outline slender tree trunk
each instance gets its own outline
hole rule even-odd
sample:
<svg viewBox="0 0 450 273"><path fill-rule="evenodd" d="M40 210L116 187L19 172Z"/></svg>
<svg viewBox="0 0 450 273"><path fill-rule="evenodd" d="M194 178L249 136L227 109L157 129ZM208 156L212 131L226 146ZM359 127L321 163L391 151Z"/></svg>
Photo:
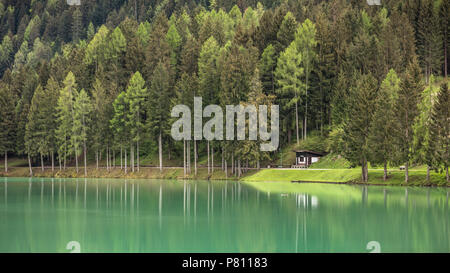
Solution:
<svg viewBox="0 0 450 273"><path fill-rule="evenodd" d="M140 149L139 145L139 141L137 141L137 171L140 172L140 152L139 147Z"/></svg>
<svg viewBox="0 0 450 273"><path fill-rule="evenodd" d="M134 146L132 142L130 144L130 159L131 163L130 161L132 172L136 171L134 169L135 164L134 163L134 149L133 145Z"/></svg>
<svg viewBox="0 0 450 273"><path fill-rule="evenodd" d="M239 157L238 162L238 178L240 178L241 174L241 160Z"/></svg>
<svg viewBox="0 0 450 273"><path fill-rule="evenodd" d="M225 159L224 163L225 167L224 165L225 171L226 180L228 177L228 171L227 164L227 160Z"/></svg>
<svg viewBox="0 0 450 273"><path fill-rule="evenodd" d="M162 149L162 134L160 131L159 138L159 157L160 167L160 171L161 173L163 169L162 154L163 154Z"/></svg>
<svg viewBox="0 0 450 273"><path fill-rule="evenodd" d="M125 166L125 174L127 174L127 150L125 147L124 151L125 155L125 164L124 162Z"/></svg>
<svg viewBox="0 0 450 273"><path fill-rule="evenodd" d="M231 168L231 172L234 176L235 172L234 155L234 151L232 151L231 158L231 162L232 164Z"/></svg>
<svg viewBox="0 0 450 273"><path fill-rule="evenodd" d="M76 173L78 174L79 173L78 162L78 156L76 148L75 150L75 154L76 168Z"/></svg>
<svg viewBox="0 0 450 273"><path fill-rule="evenodd" d="M188 173L191 174L191 142L190 140L187 142L188 146Z"/></svg>
<svg viewBox="0 0 450 273"><path fill-rule="evenodd" d="M197 147L196 140L194 140L194 163L195 175L197 175L197 158L198 160L197 153Z"/></svg>
<svg viewBox="0 0 450 273"><path fill-rule="evenodd" d="M305 117L304 134L304 138L306 141L307 137L307 128L308 112L308 73L306 73L306 94L305 99L306 103L305 110Z"/></svg>
<svg viewBox="0 0 450 273"><path fill-rule="evenodd" d="M106 166L108 172L109 170L109 157L108 155L109 151L109 147L107 144L106 151Z"/></svg>
<svg viewBox="0 0 450 273"><path fill-rule="evenodd" d="M408 170L409 164L408 160L405 164L405 183L408 183L409 181L409 174Z"/></svg>
<svg viewBox="0 0 450 273"><path fill-rule="evenodd" d="M113 162L112 160L113 164L113 168L115 169L116 165L116 160L115 155L116 157L115 149L113 149L112 158Z"/></svg>
<svg viewBox="0 0 450 273"><path fill-rule="evenodd" d="M84 165L85 177L87 177L87 154L86 141L84 141Z"/></svg>
<svg viewBox="0 0 450 273"><path fill-rule="evenodd" d="M54 172L54 153L52 150L51 154L52 168L52 172Z"/></svg>
<svg viewBox="0 0 450 273"><path fill-rule="evenodd" d="M221 166L223 172L224 170L224 147L222 145L221 159L222 159Z"/></svg>
<svg viewBox="0 0 450 273"><path fill-rule="evenodd" d="M7 155L7 151L5 151L5 173L8 173L8 168Z"/></svg>
<svg viewBox="0 0 450 273"><path fill-rule="evenodd" d="M60 171L62 171L62 166L61 157L59 153L58 154L59 168Z"/></svg>
<svg viewBox="0 0 450 273"><path fill-rule="evenodd" d="M299 145L299 131L298 116L298 104L297 101L295 105L296 117L296 133L297 145Z"/></svg>
<svg viewBox="0 0 450 273"><path fill-rule="evenodd" d="M98 169L98 147L96 152L95 150L95 161L97 165L97 171Z"/></svg>
<svg viewBox="0 0 450 273"><path fill-rule="evenodd" d="M31 163L31 159L29 153L28 155L28 159L29 169L30 175L32 178L33 174Z"/></svg>
<svg viewBox="0 0 450 273"><path fill-rule="evenodd" d="M430 166L427 165L427 169L426 180L428 183L430 180Z"/></svg>
<svg viewBox="0 0 450 273"><path fill-rule="evenodd" d="M212 145L211 150L211 173L215 172L214 171L214 148Z"/></svg>
<svg viewBox="0 0 450 273"><path fill-rule="evenodd" d="M386 181L387 179L387 163L385 160L384 165L384 172L383 181Z"/></svg>
<svg viewBox="0 0 450 273"><path fill-rule="evenodd" d="M447 167L446 165L446 176L447 182L450 182L449 177L448 165Z"/></svg>
<svg viewBox="0 0 450 273"><path fill-rule="evenodd" d="M41 169L43 173L44 171L44 164L43 155L41 152L40 156L41 160Z"/></svg>
<svg viewBox="0 0 450 273"><path fill-rule="evenodd" d="M186 170L186 140L183 140L183 163L184 177L185 177L187 173Z"/></svg>
<svg viewBox="0 0 450 273"><path fill-rule="evenodd" d="M257 164L257 170L260 170L260 160L258 157Z"/></svg>
<svg viewBox="0 0 450 273"><path fill-rule="evenodd" d="M120 155L121 164L120 167L122 171L123 168L123 148L121 144L121 148Z"/></svg>
<svg viewBox="0 0 450 273"><path fill-rule="evenodd" d="M207 141L207 166L208 174L210 174L210 150L209 141Z"/></svg>

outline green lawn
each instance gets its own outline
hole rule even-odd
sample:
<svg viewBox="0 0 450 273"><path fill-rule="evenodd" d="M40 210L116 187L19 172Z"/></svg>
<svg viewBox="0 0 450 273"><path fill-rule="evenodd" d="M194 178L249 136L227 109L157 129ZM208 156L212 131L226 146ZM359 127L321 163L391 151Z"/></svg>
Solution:
<svg viewBox="0 0 450 273"><path fill-rule="evenodd" d="M240 180L250 182L265 181L270 181L287 182L296 181L313 182L358 183L360 182L361 172L360 168L353 168L351 169L331 169L327 170L293 169L264 169L254 174L250 174ZM369 180L368 184L397 185L406 185L404 182L404 171L390 170L389 172L387 181L383 181L383 170L369 170ZM408 185L417 186L437 185L442 186L448 185L445 180L445 175L433 172L430 173L430 182L426 182L426 171L416 170L409 173L410 180Z"/></svg>
<svg viewBox="0 0 450 273"><path fill-rule="evenodd" d="M243 181L293 181L324 182L346 182L354 180L359 178L360 174L360 169L344 169L322 170L294 169L264 169L252 175L242 178Z"/></svg>

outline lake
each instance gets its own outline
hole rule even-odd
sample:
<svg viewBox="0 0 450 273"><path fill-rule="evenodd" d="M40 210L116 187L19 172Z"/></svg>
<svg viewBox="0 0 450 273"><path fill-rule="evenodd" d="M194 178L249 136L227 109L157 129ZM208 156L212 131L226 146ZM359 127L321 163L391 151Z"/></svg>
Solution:
<svg viewBox="0 0 450 273"><path fill-rule="evenodd" d="M318 184L305 184L270 182L181 181L170 180L77 179L41 178L0 178L0 252L67 252L78 247L81 252L367 252L450 252L449 188L419 188Z"/></svg>

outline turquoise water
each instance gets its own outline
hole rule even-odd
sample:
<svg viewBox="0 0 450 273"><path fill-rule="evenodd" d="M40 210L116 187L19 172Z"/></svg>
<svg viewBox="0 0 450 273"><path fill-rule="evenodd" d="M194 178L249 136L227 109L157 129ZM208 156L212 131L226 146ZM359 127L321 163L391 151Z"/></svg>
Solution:
<svg viewBox="0 0 450 273"><path fill-rule="evenodd" d="M0 252L70 252L66 247L70 241L78 241L81 252L370 252L366 244L375 240L380 252L450 252L449 189L443 188L363 187L359 186L321 184L261 183L157 180L0 178Z"/></svg>

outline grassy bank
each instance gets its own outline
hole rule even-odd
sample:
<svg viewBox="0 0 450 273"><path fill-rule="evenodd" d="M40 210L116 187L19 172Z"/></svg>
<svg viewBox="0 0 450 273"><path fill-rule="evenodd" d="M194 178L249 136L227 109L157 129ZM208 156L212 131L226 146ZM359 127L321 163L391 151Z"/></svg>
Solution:
<svg viewBox="0 0 450 273"><path fill-rule="evenodd" d="M222 171L221 168L216 168L212 174L208 174L207 169L202 167L198 169L197 175L192 174L185 177L183 168L164 168L162 172L157 168L151 168L141 167L139 172L131 172L131 169L128 170L127 174L119 168L112 169L109 171L104 168L98 169L88 167L87 177L92 178L116 178L139 179L188 179L211 180L225 180L226 178L225 172ZM54 173L49 169L45 169L43 173L40 168L33 168L33 177L40 177L71 178L80 178L84 177L84 168L79 168L79 173L76 172L75 168L70 168L63 170L55 169ZM30 176L28 167L10 167L8 173L0 172L0 177L26 177ZM228 180L237 180L237 178L229 175Z"/></svg>
<svg viewBox="0 0 450 273"><path fill-rule="evenodd" d="M360 178L360 169L356 168L351 169L329 169L325 170L297 169L265 169L253 174L246 176L242 180L247 182L268 181L291 182L291 181L314 182L343 183L347 183L352 184L361 183ZM432 172L430 174L430 182L426 182L426 171L418 170L414 170L410 171L409 176L410 180L407 185L404 181L404 171L390 170L387 181L383 181L383 170L373 169L375 170L369 170L369 182L366 184L374 185L425 186L450 186L445 179L445 175Z"/></svg>

